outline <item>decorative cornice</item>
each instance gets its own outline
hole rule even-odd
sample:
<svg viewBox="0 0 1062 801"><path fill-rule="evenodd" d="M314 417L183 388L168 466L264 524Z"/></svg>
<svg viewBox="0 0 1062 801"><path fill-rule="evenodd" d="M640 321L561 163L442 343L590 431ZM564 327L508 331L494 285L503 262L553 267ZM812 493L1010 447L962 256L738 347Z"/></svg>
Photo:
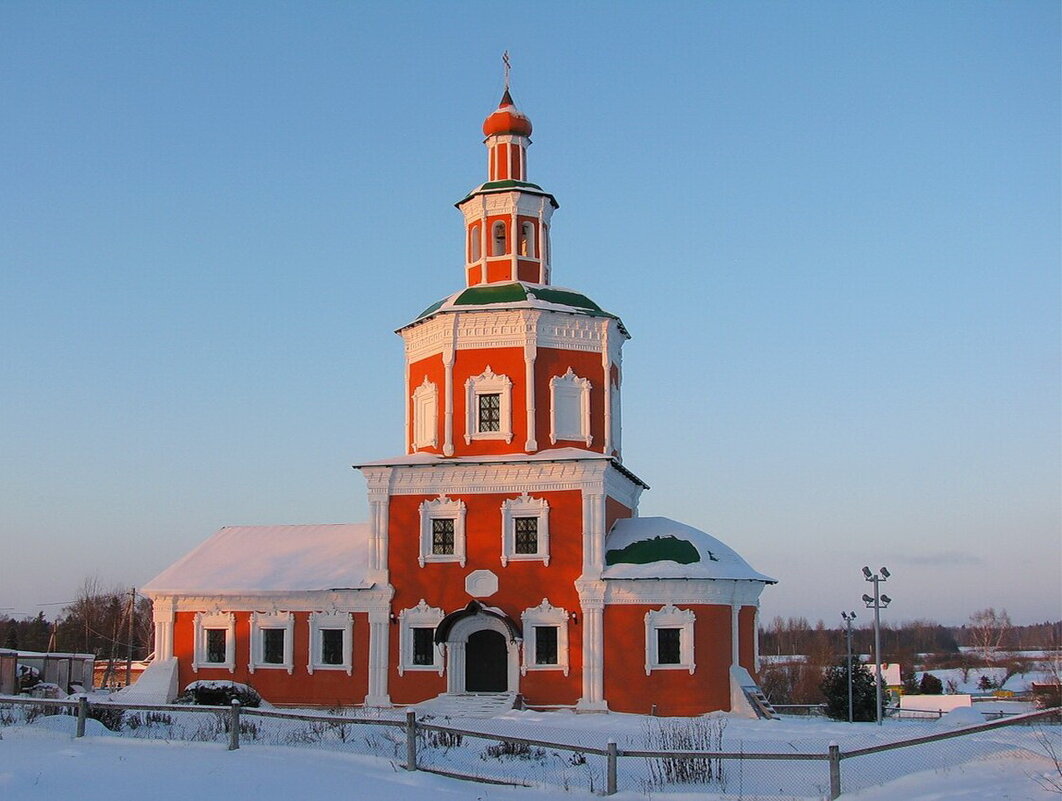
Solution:
<svg viewBox="0 0 1062 801"><path fill-rule="evenodd" d="M760 594L764 585L760 582L740 581L725 579L606 579L605 603L609 605L680 604L699 604L751 606L758 606Z"/></svg>

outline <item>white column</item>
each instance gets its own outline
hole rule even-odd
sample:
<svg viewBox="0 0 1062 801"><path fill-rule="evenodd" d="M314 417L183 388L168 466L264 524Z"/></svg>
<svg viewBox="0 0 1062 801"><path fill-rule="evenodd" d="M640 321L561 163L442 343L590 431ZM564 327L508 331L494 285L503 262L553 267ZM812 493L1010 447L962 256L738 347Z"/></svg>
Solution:
<svg viewBox="0 0 1062 801"><path fill-rule="evenodd" d="M612 394L611 365L609 339L610 328L606 319L602 323L602 361L604 396L603 400L604 410L604 424L603 453L611 456L612 448Z"/></svg>
<svg viewBox="0 0 1062 801"><path fill-rule="evenodd" d="M576 583L579 592L582 614L582 642L583 654L582 696L577 703L577 709L584 711L607 711L607 704L604 698L603 679L604 646L603 623L604 597L604 581L587 581L580 579Z"/></svg>
<svg viewBox="0 0 1062 801"><path fill-rule="evenodd" d="M511 252L511 280L515 281L518 280L519 237L518 222L518 214L515 207L511 215L511 225L509 241L509 245Z"/></svg>
<svg viewBox="0 0 1062 801"><path fill-rule="evenodd" d="M731 662L732 666L739 666L740 650L739 620L740 604L736 601L731 604L732 645L731 652Z"/></svg>
<svg viewBox="0 0 1062 801"><path fill-rule="evenodd" d="M454 402L453 397L453 367L455 359L455 347L454 338L457 333L452 333L450 342L444 346L442 355L444 367L444 439L443 452L444 456L452 456L454 452L453 435ZM458 315L453 315L455 319L455 327Z"/></svg>
<svg viewBox="0 0 1062 801"><path fill-rule="evenodd" d="M157 661L173 658L174 604L172 598L154 598L153 603L153 618L155 633L155 657Z"/></svg>
<svg viewBox="0 0 1062 801"><path fill-rule="evenodd" d="M405 444L408 452L412 452L414 448L412 441L411 430L411 404L410 371L409 356L407 350L405 372L404 416L405 424Z"/></svg>
<svg viewBox="0 0 1062 801"><path fill-rule="evenodd" d="M389 660L389 616L387 607L371 609L368 614L369 622L369 647L368 692L364 702L366 706L385 707L391 705L387 684L387 679Z"/></svg>
<svg viewBox="0 0 1062 801"><path fill-rule="evenodd" d="M372 575L372 580L378 583L386 583L388 568L388 554L389 496L386 488L375 488L369 490L370 520L372 543L370 558L370 568Z"/></svg>
<svg viewBox="0 0 1062 801"><path fill-rule="evenodd" d="M528 334L529 340L524 346L526 398L527 436L524 449L529 452L537 451L536 426L536 411L535 364L537 349L535 338L537 326L537 315L526 325L531 329Z"/></svg>

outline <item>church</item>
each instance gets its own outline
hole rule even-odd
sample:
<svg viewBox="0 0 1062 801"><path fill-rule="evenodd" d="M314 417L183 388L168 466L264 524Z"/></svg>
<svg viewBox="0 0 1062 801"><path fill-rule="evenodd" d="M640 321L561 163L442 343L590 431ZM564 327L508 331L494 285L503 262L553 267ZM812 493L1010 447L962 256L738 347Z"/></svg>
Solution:
<svg viewBox="0 0 1062 801"><path fill-rule="evenodd" d="M527 156L533 126L506 89L499 106L484 122L488 178L457 203L464 224L463 287L428 306L400 329L405 357L405 424L401 456L354 465L367 480L369 521L355 524L224 527L156 577L142 590L153 600L156 661L150 672L169 697L198 679L250 684L271 704L385 707L490 695L503 705L684 716L722 710L751 716L771 714L756 684L758 609L761 591L775 580L756 571L732 549L705 532L667 518L638 516L639 497L649 487L622 461L622 347L630 336L622 320L580 292L553 284L551 224L558 200L528 178Z"/></svg>

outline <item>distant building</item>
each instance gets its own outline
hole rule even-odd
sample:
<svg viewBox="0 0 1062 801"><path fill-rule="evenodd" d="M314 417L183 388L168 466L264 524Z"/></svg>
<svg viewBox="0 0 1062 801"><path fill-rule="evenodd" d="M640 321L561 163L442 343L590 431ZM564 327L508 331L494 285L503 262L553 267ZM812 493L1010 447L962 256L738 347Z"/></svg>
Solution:
<svg viewBox="0 0 1062 801"><path fill-rule="evenodd" d="M367 479L370 520L363 524L223 528L143 588L154 602L159 669L177 670L175 687L203 678L251 683L269 702L288 704L413 704L442 695L494 693L535 706L683 715L730 709L754 715L757 661L757 612L761 590L775 580L755 571L731 548L706 533L666 518L637 517L639 497L648 486L623 464L621 450L622 346L630 336L623 322L580 292L553 285L550 227L557 200L526 177L532 124L506 93L484 124L489 176L456 204L463 217L462 289L430 305L398 331L405 345L405 426L403 455L357 465ZM430 136L430 123L413 115L418 131Z"/></svg>

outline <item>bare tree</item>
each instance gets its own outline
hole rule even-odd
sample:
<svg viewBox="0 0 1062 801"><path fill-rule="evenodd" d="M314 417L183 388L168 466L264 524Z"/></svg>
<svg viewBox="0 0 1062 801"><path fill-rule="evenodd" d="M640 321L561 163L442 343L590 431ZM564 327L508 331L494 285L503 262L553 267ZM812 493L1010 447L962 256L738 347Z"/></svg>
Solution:
<svg viewBox="0 0 1062 801"><path fill-rule="evenodd" d="M1012 626L1008 613L1003 609L998 612L992 607L977 611L970 616L971 630L974 647L979 651L986 662L991 662L994 654L1003 645Z"/></svg>

